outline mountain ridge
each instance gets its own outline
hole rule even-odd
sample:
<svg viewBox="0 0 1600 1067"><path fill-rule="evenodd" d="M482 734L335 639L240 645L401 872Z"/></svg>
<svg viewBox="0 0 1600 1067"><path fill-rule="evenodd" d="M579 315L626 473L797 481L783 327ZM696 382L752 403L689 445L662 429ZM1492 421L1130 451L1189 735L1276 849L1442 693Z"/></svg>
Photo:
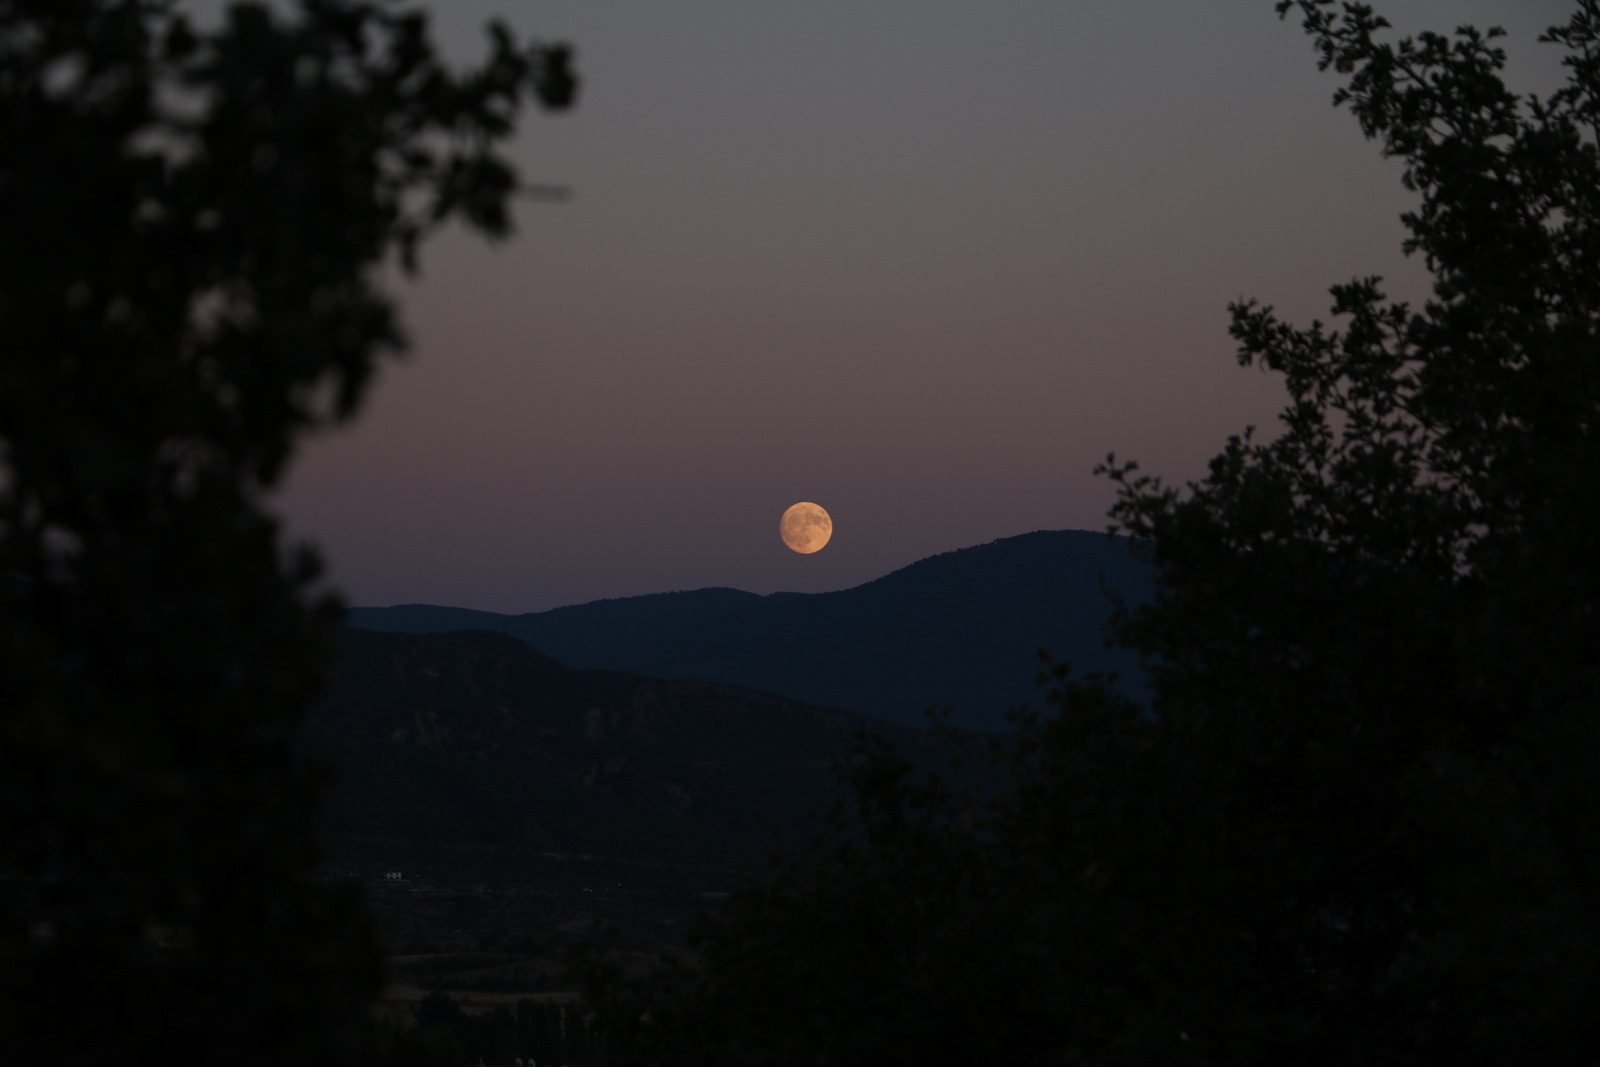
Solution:
<svg viewBox="0 0 1600 1067"><path fill-rule="evenodd" d="M1045 646L1080 672L1102 671L1120 675L1119 688L1138 696L1143 674L1134 655L1106 647L1102 628L1113 607L1107 590L1117 589L1133 604L1148 596L1147 567L1133 558L1128 540L1090 531L1036 531L926 557L856 587L828 592L758 594L722 587L613 598L518 615L424 605L351 608L348 625L371 630L421 633L473 628L512 634L569 667L614 669L657 678L692 678L741 686L915 726L926 725L925 708L952 706L955 725L978 730L1007 730L1006 711L1032 699L1038 649Z"/></svg>

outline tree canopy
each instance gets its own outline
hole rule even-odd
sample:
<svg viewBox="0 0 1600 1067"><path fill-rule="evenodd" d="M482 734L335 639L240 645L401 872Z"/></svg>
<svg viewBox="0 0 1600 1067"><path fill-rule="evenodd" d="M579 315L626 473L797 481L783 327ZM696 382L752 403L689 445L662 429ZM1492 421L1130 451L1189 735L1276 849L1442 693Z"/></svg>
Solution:
<svg viewBox="0 0 1600 1067"><path fill-rule="evenodd" d="M1402 168L1418 205L1403 216L1407 252L1423 259L1434 285L1421 307L1389 301L1375 276L1333 286L1332 321L1297 328L1251 300L1231 308L1240 361L1281 374L1289 397L1275 434L1233 437L1198 482L1176 489L1111 459L1103 470L1121 489L1111 517L1154 563L1154 599L1117 617L1113 637L1144 654L1152 695L1140 705L1052 663L1043 674L1052 713L1026 716L1019 741L982 757L995 787L979 793L916 777L891 747L867 741L846 769L858 801L698 927L701 961L631 986L595 967L590 989L618 1063L1580 1064L1600 1053L1600 485L1600 3L1587 0L1541 40L1565 52L1566 84L1549 97L1519 97L1504 86L1502 33L1469 28L1394 41L1368 4L1284 0L1278 14L1298 13L1324 67L1345 77L1335 98Z"/></svg>
<svg viewBox="0 0 1600 1067"><path fill-rule="evenodd" d="M476 68L454 72L435 53L424 14L364 0L303 0L295 7L235 2L214 29L196 28L170 0L0 0L0 1057L10 1062L333 1062L365 1055L368 1006L382 976L377 940L356 899L321 876L311 812L326 771L297 752L294 727L327 668L336 600L317 592L315 555L284 543L263 502L304 433L351 418L379 360L404 344L396 312L376 280L381 268L414 268L419 240L451 218L492 237L507 233L519 179L500 151L525 100L564 109L577 91L570 51L489 27L489 54Z"/></svg>

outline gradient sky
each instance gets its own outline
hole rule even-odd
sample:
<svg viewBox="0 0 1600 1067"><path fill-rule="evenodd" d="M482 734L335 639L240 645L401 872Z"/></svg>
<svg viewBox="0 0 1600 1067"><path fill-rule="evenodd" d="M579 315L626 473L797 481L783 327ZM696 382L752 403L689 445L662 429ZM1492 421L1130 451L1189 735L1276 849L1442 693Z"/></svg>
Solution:
<svg viewBox="0 0 1600 1067"><path fill-rule="evenodd" d="M579 109L561 118L530 114L514 148L527 180L570 185L569 203L522 207L515 238L496 247L450 232L425 249L423 277L396 285L414 347L386 370L358 422L305 447L278 502L293 533L320 545L352 604L438 603L519 613L606 597L726 584L758 592L847 588L934 553L1042 528L1103 528L1112 489L1091 471L1112 450L1175 482L1197 477L1231 432L1274 422L1282 394L1276 379L1237 366L1226 330L1228 301L1254 295L1301 324L1325 312L1329 284L1376 272L1408 299L1426 292L1421 267L1400 257L1398 213L1411 204L1398 172L1329 100L1337 78L1320 72L1297 20L1278 21L1269 0L855 0L848 4L633 0L440 0L435 27L453 57L477 55L484 20L499 15L526 33L574 42L585 84ZM1514 88L1547 91L1560 79L1557 50L1534 39L1571 8L1554 0L1394 0L1376 5L1402 30L1505 25ZM800 499L822 503L835 519L833 542L812 557L787 551L776 532L782 510Z"/></svg>

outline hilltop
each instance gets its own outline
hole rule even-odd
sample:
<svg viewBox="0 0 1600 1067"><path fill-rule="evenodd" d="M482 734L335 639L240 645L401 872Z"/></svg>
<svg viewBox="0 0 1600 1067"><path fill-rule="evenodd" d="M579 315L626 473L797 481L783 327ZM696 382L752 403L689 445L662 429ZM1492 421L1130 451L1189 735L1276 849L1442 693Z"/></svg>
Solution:
<svg viewBox="0 0 1600 1067"><path fill-rule="evenodd" d="M1127 540L1085 531L1039 531L929 557L855 588L820 594L778 593L764 596L735 589L713 588L597 601L542 612L514 615L430 605L353 608L348 624L375 631L426 633L479 629L511 634L571 668L606 668L659 678L685 678L725 683L870 715L904 725L925 726L924 708L953 705L955 725L978 730L1006 730L1005 711L1032 698L1038 648L1047 647L1081 673L1098 670L1118 673L1129 691L1142 687L1142 673L1133 655L1105 647L1102 627L1111 610L1110 589L1137 604L1149 594L1145 567L1132 558Z"/></svg>

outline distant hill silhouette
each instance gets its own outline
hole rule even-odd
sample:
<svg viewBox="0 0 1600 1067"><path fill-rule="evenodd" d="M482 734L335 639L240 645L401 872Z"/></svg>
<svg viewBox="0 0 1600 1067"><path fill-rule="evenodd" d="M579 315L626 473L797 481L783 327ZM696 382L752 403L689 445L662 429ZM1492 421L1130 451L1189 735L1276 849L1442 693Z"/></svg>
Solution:
<svg viewBox="0 0 1600 1067"><path fill-rule="evenodd" d="M953 705L955 725L979 730L1006 730L1005 711L1033 698L1037 648L1047 647L1079 672L1116 671L1131 692L1143 685L1138 661L1127 652L1106 649L1101 628L1111 608L1106 589L1118 589L1135 604L1148 596L1145 567L1132 558L1127 540L1085 531L1040 531L927 558L859 587L823 594L780 593L767 596L721 588L604 600L537 613L513 615L425 605L351 609L349 625L380 631L423 633L473 628L510 633L572 668L605 668L664 678L691 678L738 685L916 726L926 725L925 707Z"/></svg>
<svg viewBox="0 0 1600 1067"><path fill-rule="evenodd" d="M841 792L830 772L829 755L848 753L857 727L870 724L925 768L942 768L955 750L947 738L727 685L645 678L607 671L569 669L507 635L478 630L421 636L345 629L331 686L306 723L309 744L334 758L339 777L322 813L336 866L366 874L396 868L410 878L470 892L437 909L429 938L445 926L502 933L583 933L597 916L619 924L631 942L669 944L681 939L685 897L730 889L742 882L744 867L772 851L774 827L797 838L809 834L811 805Z"/></svg>

